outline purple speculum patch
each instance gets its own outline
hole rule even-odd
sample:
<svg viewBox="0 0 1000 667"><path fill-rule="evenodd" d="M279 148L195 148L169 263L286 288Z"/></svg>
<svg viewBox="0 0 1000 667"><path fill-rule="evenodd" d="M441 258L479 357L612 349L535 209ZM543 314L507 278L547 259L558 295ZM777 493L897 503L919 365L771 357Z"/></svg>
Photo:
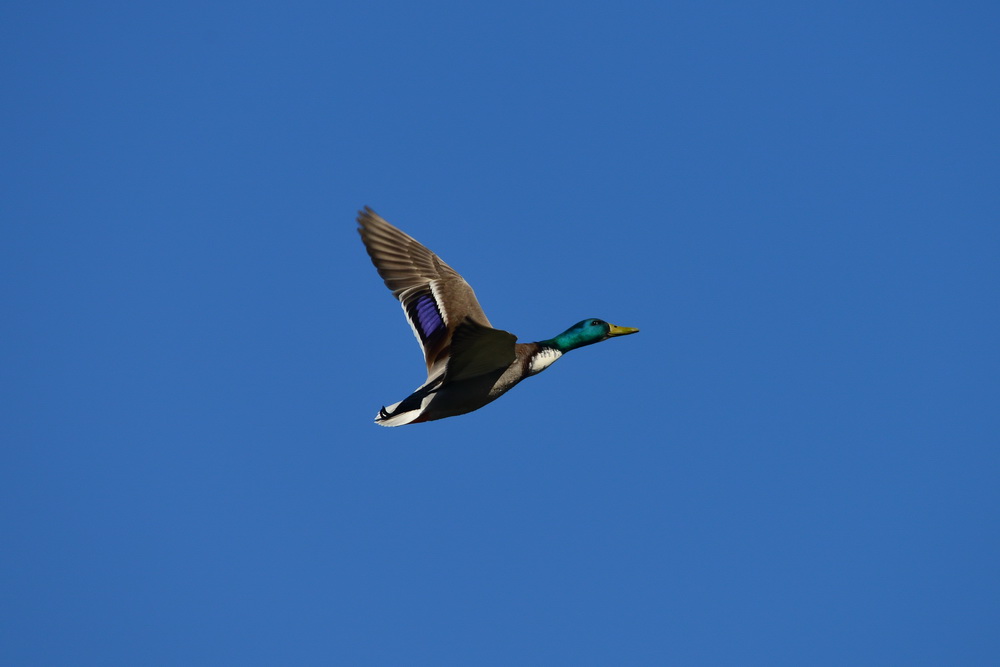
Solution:
<svg viewBox="0 0 1000 667"><path fill-rule="evenodd" d="M427 293L418 297L412 305L412 311L414 319L421 334L424 339L429 338L440 330L444 328L444 323L437 306L436 302L432 296Z"/></svg>

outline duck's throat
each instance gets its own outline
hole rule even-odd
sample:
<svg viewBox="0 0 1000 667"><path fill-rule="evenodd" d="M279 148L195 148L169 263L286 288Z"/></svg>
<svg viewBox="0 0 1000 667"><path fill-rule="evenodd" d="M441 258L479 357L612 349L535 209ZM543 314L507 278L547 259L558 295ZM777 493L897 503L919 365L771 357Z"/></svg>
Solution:
<svg viewBox="0 0 1000 667"><path fill-rule="evenodd" d="M561 357L564 353L559 350L552 347L542 346L538 351L534 353L530 359L529 372L532 376L544 370Z"/></svg>

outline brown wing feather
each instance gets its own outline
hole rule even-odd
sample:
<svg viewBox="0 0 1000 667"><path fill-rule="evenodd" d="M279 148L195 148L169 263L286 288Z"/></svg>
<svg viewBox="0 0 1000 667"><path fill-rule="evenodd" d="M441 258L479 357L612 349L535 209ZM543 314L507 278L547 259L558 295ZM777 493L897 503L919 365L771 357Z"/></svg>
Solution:
<svg viewBox="0 0 1000 667"><path fill-rule="evenodd" d="M427 248L365 207L358 215L359 231L369 256L386 285L400 302L424 353L429 378L442 370L447 361L453 333L458 326L467 319L478 325L492 328L471 287L460 275ZM435 307L444 325L437 328L434 312Z"/></svg>
<svg viewBox="0 0 1000 667"><path fill-rule="evenodd" d="M494 371L507 368L516 358L515 350L516 336L505 331L479 325L467 319L454 330L445 381L452 382L487 374Z"/></svg>

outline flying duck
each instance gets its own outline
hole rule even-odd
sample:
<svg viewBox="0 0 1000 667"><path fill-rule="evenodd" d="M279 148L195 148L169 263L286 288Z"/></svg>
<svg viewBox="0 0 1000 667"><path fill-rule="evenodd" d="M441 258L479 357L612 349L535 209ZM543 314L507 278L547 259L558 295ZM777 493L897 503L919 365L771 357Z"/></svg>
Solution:
<svg viewBox="0 0 1000 667"><path fill-rule="evenodd" d="M383 426L397 426L441 419L471 412L498 398L525 378L538 374L571 350L615 337L636 333L638 329L613 325L601 319L584 319L553 338L531 343L517 343L516 335L492 327L469 284L460 275L426 247L366 207L358 214L359 233L377 271L400 304L424 354L428 379L407 398L379 410L374 422Z"/></svg>

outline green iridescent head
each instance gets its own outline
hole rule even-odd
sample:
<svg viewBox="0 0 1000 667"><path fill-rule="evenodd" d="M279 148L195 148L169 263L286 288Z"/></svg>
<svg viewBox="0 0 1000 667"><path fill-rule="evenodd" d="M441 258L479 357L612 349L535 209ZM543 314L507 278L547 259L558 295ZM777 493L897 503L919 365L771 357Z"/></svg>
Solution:
<svg viewBox="0 0 1000 667"><path fill-rule="evenodd" d="M541 342L541 344L558 350L564 353L570 350L603 341L611 337L626 335L638 332L637 328L620 327L599 319L589 319L579 322L554 338Z"/></svg>

